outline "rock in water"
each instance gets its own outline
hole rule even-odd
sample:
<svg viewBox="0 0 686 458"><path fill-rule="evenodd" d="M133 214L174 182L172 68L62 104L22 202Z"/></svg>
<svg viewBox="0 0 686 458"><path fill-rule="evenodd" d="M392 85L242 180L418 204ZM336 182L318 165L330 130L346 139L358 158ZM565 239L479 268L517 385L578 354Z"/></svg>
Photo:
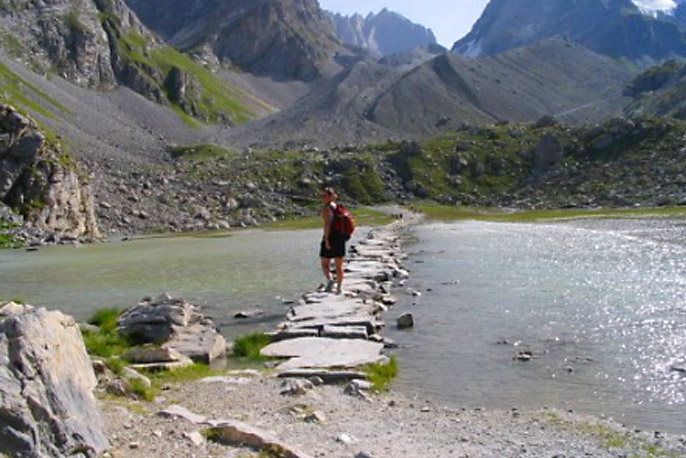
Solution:
<svg viewBox="0 0 686 458"><path fill-rule="evenodd" d="M0 320L0 454L25 457L95 457L108 448L108 441L103 429L103 424L93 392L97 382L77 325L73 319L59 312L37 309L23 314L13 315Z"/></svg>
<svg viewBox="0 0 686 458"><path fill-rule="evenodd" d="M406 329L414 327L414 318L412 314L410 313L407 313L403 314L397 318L397 325L398 329Z"/></svg>

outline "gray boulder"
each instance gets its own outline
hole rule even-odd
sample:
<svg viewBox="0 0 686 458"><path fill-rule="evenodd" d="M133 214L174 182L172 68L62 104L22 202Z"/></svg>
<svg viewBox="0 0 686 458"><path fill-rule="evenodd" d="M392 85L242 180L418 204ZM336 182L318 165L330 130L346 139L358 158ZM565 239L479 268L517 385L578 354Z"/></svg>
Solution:
<svg viewBox="0 0 686 458"><path fill-rule="evenodd" d="M135 341L142 343L153 343L160 344L164 347L175 351L196 361L208 363L224 355L226 351L226 342L214 325L212 320L199 313L198 308L183 299L170 297L167 293L152 301L145 301L123 313L118 322L118 331L129 336Z"/></svg>
<svg viewBox="0 0 686 458"><path fill-rule="evenodd" d="M77 325L73 319L59 312L42 309L29 310L20 314L15 306L13 312L0 319L0 454L18 457L42 458L55 457L96 457L108 448L108 441L103 429L103 423L93 392L97 381Z"/></svg>

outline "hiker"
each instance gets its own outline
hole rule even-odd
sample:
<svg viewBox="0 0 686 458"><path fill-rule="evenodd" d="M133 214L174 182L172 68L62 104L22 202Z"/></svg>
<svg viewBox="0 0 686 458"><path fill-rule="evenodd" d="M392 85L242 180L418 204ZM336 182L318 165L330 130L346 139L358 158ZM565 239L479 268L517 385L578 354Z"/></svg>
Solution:
<svg viewBox="0 0 686 458"><path fill-rule="evenodd" d="M331 259L334 259L336 275L336 294L341 294L342 290L343 274L343 264L346 251L346 237L343 233L333 230L333 225L335 213L338 204L336 202L337 196L333 189L327 187L322 192L322 217L324 233L320 249L321 267L327 282L325 289L326 292L332 292L334 284L331 271Z"/></svg>

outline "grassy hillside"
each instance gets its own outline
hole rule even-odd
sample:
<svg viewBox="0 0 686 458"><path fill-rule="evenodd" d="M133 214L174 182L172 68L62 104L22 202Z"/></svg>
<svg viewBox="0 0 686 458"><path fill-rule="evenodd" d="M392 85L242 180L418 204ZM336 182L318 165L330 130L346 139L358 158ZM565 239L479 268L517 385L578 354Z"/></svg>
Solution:
<svg viewBox="0 0 686 458"><path fill-rule="evenodd" d="M114 40L119 55L125 62L126 66L137 69L138 73L153 90L165 95L166 99L189 124L194 125L193 118L213 123L242 124L273 111L271 107L234 85L221 79L208 69L195 62L189 57L168 46L157 45L135 30L122 31L118 29L116 18L103 16L103 23Z"/></svg>
<svg viewBox="0 0 686 458"><path fill-rule="evenodd" d="M674 206L686 204L686 156L682 153L686 122L659 118L617 119L592 127L568 127L549 118L536 124L501 125L486 127L470 127L422 142L385 143L380 145L309 151L233 153L213 144L173 149L176 174L182 174L188 186L203 190L203 196L217 196L218 202L206 201L206 208L220 208L227 196L237 197L236 213L250 207L251 214L257 218L288 217L317 210L319 189L324 185L335 186L345 203L373 204L391 201L408 203L422 201L433 202L456 207L536 209L582 209Z"/></svg>

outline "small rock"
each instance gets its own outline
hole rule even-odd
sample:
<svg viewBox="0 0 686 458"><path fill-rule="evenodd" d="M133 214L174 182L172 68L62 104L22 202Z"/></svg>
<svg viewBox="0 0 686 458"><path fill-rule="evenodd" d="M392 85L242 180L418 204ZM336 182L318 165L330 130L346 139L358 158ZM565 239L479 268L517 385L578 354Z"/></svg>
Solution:
<svg viewBox="0 0 686 458"><path fill-rule="evenodd" d="M529 350L525 350L517 353L513 358L513 360L524 361L529 361L533 358L533 353Z"/></svg>
<svg viewBox="0 0 686 458"><path fill-rule="evenodd" d="M357 442L357 441L354 437L349 435L345 433L341 433L343 434L338 435L336 439L336 441L344 444L347 445Z"/></svg>
<svg viewBox="0 0 686 458"><path fill-rule="evenodd" d="M198 446L199 446L205 443L205 439L201 433L197 431L193 431L195 432L184 432L183 435L184 438L189 440L193 445Z"/></svg>
<svg viewBox="0 0 686 458"><path fill-rule="evenodd" d="M319 411L316 411L304 417L304 421L308 423L324 424L326 421L326 417L323 412Z"/></svg>
<svg viewBox="0 0 686 458"><path fill-rule="evenodd" d="M360 452L356 454L354 458L375 458L373 455L367 452Z"/></svg>
<svg viewBox="0 0 686 458"><path fill-rule="evenodd" d="M306 380L290 379L282 381L280 394L285 395L303 395L308 391L313 389L314 385L310 381Z"/></svg>
<svg viewBox="0 0 686 458"><path fill-rule="evenodd" d="M410 313L406 313L404 314L403 314L397 318L397 325L398 329L405 329L412 328L414 325L414 319L412 314Z"/></svg>

